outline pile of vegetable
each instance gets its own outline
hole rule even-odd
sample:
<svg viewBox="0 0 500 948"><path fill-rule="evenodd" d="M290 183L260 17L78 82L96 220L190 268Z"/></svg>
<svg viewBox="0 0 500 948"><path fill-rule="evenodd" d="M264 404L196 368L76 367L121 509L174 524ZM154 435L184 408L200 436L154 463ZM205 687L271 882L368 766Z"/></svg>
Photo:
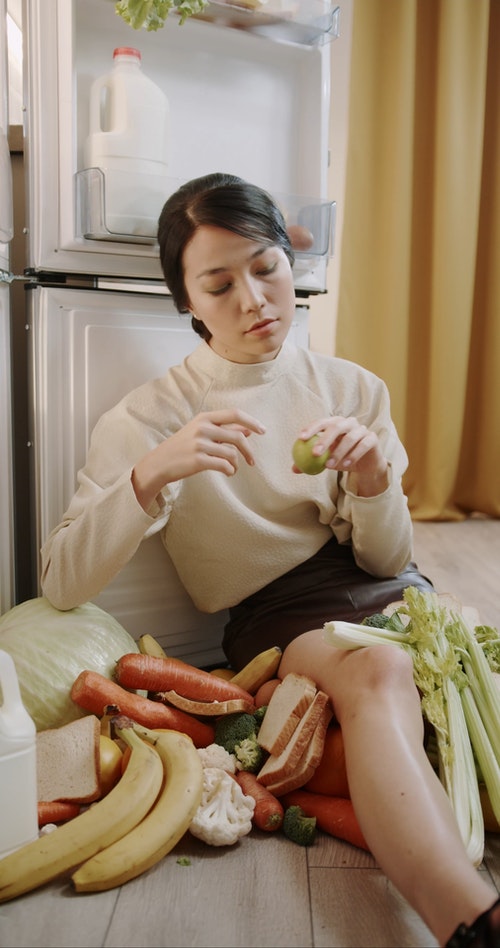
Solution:
<svg viewBox="0 0 500 948"><path fill-rule="evenodd" d="M324 640L338 648L353 649L375 644L391 644L404 649L411 655L415 682L420 692L423 716L433 727L436 737L439 775L451 801L465 846L474 865L480 865L484 848L484 820L478 784L484 781L495 817L500 821L500 692L493 677L500 669L500 637L495 629L482 625L472 628L461 613L444 604L438 595L410 586L405 590L402 604L389 615L371 616L360 624L341 622L327 622L324 627Z"/></svg>
<svg viewBox="0 0 500 948"><path fill-rule="evenodd" d="M23 698L39 729L59 727L85 714L95 714L101 721L99 740L101 797L92 806L93 820L82 822L80 801L52 801L50 813L39 813L40 826L48 820L73 823L76 836L66 831L49 844L52 861L35 842L2 862L0 902L44 883L55 873L62 852L67 868L79 866L71 877L77 891L95 891L121 884L160 860L187 831L212 846L232 846L255 827L267 833L279 830L297 845L311 846L319 830L369 851L350 799L340 726L333 720L327 729L322 760L309 781L293 790L273 793L258 778L270 752L259 744L259 733L267 711L263 688L270 703L277 684L281 652L276 646L260 653L236 675L226 668L209 672L167 655L150 634L135 642L114 618L90 603L69 612L59 612L42 598L21 604L0 618L0 647L13 654ZM485 809L480 790L484 785L498 826L500 815L500 692L493 676L500 671L500 636L489 626L470 627L460 610L455 611L438 596L408 586L402 602L392 606L392 614L368 616L362 624L329 621L324 628L325 641L346 650L384 642L407 650L412 657L415 679L435 749L435 767L450 797L470 859L478 866L484 850ZM129 792L131 759L154 803L145 822L142 795ZM105 765L103 743L114 753ZM111 825L115 841L102 833ZM119 720L114 737L109 723Z"/></svg>
<svg viewBox="0 0 500 948"><path fill-rule="evenodd" d="M116 13L135 30L143 28L149 31L155 31L164 27L168 15L172 10L180 15L180 26L191 16L201 13L208 4L208 0L118 0L115 6Z"/></svg>

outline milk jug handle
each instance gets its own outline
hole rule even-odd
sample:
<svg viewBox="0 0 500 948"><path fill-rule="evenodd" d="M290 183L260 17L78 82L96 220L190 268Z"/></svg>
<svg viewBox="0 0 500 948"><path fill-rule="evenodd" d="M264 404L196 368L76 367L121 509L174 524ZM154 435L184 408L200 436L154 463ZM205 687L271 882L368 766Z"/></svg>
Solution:
<svg viewBox="0 0 500 948"><path fill-rule="evenodd" d="M109 84L109 77L104 75L94 81L90 90L89 125L89 130L90 134L103 131L101 117L105 100L104 96L110 97L111 91ZM108 102L107 112L109 116L111 112Z"/></svg>

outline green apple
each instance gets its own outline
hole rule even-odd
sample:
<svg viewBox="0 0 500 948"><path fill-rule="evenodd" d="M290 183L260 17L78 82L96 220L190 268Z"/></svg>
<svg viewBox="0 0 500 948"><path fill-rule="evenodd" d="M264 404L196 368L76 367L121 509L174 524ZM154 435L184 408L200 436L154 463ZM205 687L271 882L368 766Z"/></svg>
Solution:
<svg viewBox="0 0 500 948"><path fill-rule="evenodd" d="M295 465L304 473L312 475L319 474L325 469L325 465L330 456L329 449L319 456L313 455L312 450L313 446L317 441L320 436L316 434L307 440L297 439L294 444L292 450L292 454Z"/></svg>

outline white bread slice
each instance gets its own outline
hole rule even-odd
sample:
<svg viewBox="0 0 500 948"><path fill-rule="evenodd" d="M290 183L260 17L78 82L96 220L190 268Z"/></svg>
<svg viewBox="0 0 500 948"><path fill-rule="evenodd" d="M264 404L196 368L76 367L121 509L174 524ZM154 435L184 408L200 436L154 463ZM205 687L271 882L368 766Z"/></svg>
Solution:
<svg viewBox="0 0 500 948"><path fill-rule="evenodd" d="M258 734L258 743L271 754L278 755L285 747L304 714L312 702L317 690L316 684L309 677L294 673L289 673L283 679L272 694Z"/></svg>
<svg viewBox="0 0 500 948"><path fill-rule="evenodd" d="M312 739L325 707L330 704L328 695L321 691L317 691L311 703L301 718L290 739L283 750L277 755L270 755L257 775L257 779L265 786L276 784L289 777L296 770L303 755Z"/></svg>
<svg viewBox="0 0 500 948"><path fill-rule="evenodd" d="M37 782L38 802L62 801L77 801L81 803L90 803L100 797L100 722L98 717L91 713L58 728L48 729L38 732L36 738Z"/></svg>
<svg viewBox="0 0 500 948"><path fill-rule="evenodd" d="M271 791L275 796L280 796L293 790L302 787L311 779L319 764L323 755L327 729L334 713L329 702L324 705L321 714L320 719L306 748L295 769L291 771L276 782L267 785L267 789Z"/></svg>

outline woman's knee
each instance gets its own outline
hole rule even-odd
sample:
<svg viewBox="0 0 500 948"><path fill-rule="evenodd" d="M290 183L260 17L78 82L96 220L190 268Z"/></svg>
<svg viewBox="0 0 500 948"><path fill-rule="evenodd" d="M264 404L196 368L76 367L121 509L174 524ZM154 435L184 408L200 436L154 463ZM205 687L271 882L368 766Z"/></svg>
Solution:
<svg viewBox="0 0 500 948"><path fill-rule="evenodd" d="M387 644L370 646L345 651L331 646L324 641L322 630L317 629L303 634L292 641L284 651L279 670L279 677L283 678L290 671L303 674L311 678L317 686L329 695L337 718L345 711L355 713L366 703L381 709L384 705L389 708L399 704L413 702L415 711L419 713L420 701L413 677L413 666L411 656L402 649Z"/></svg>
<svg viewBox="0 0 500 948"><path fill-rule="evenodd" d="M350 664L351 681L353 686L366 689L372 693L379 691L384 693L413 685L413 666L411 657L401 648L385 645L375 645L359 649L350 653L354 660Z"/></svg>

